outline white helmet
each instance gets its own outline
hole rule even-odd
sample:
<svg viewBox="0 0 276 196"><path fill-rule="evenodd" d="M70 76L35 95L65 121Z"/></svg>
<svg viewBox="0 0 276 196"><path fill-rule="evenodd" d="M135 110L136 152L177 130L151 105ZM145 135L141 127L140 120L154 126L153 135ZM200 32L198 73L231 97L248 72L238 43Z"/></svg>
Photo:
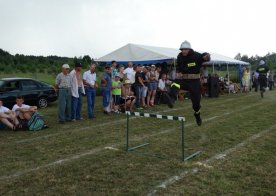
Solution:
<svg viewBox="0 0 276 196"><path fill-rule="evenodd" d="M182 49L192 49L191 46L191 44L187 41L185 39L184 43L183 41L180 47L180 51Z"/></svg>
<svg viewBox="0 0 276 196"><path fill-rule="evenodd" d="M265 61L261 60L259 63L259 65L264 65L265 63Z"/></svg>

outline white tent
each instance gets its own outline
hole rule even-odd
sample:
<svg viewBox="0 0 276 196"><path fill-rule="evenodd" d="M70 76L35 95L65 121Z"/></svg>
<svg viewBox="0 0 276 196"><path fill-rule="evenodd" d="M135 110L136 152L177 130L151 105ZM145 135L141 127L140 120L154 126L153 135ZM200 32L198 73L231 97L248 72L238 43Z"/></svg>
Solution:
<svg viewBox="0 0 276 196"><path fill-rule="evenodd" d="M120 64L124 64L130 61L137 64L147 64L168 61L174 61L179 53L179 50L180 49L149 46L134 44L128 44L124 46L98 59L95 61L109 63L113 60L115 60ZM211 54L211 59L212 60L205 64L228 64L245 65L249 64L249 63L230 58L225 56L213 53L209 53Z"/></svg>
<svg viewBox="0 0 276 196"><path fill-rule="evenodd" d="M131 61L136 64L149 64L167 62L174 63L175 65L175 60L180 52L180 50L175 48L170 48L150 46L134 44L130 43L100 58L95 61L109 63L114 60L121 64L127 64L127 62ZM249 65L249 69L251 73L251 68L249 63L241 61L228 57L218 54L205 51L211 53L211 61L204 63L213 67L213 73L215 65L221 66L222 65L227 65L228 80L229 82L229 73L228 66L231 65L237 66L240 73L240 79L241 77L241 67L244 65Z"/></svg>

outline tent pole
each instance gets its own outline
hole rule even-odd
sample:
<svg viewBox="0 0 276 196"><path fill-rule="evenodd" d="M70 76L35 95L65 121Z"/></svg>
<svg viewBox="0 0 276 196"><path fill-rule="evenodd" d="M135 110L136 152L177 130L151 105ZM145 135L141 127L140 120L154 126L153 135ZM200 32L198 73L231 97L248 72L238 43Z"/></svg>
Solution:
<svg viewBox="0 0 276 196"><path fill-rule="evenodd" d="M249 64L249 81L250 79L249 84L250 86L249 87L250 93L252 91L251 87L253 86L251 85L252 83L251 84L252 79L251 66L251 64Z"/></svg>
<svg viewBox="0 0 276 196"><path fill-rule="evenodd" d="M214 62L213 64L213 75L214 73Z"/></svg>
<svg viewBox="0 0 276 196"><path fill-rule="evenodd" d="M228 78L227 76L228 86L228 94L230 94L230 87L229 89L230 85L229 80L230 76L229 73L228 62L227 64L227 74Z"/></svg>

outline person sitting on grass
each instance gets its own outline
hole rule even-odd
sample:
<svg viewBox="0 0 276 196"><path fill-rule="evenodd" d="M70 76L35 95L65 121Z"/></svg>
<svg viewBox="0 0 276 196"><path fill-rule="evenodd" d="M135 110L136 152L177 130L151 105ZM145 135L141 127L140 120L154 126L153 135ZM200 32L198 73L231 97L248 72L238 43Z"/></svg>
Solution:
<svg viewBox="0 0 276 196"><path fill-rule="evenodd" d="M7 126L8 127L12 130L15 130L19 123L16 116L16 113L12 111L6 107L3 106L3 102L0 98L0 123L1 123L5 126L1 126L3 127Z"/></svg>
<svg viewBox="0 0 276 196"><path fill-rule="evenodd" d="M171 100L170 101L170 97L168 93L170 89L169 90L169 86L172 82L171 81L167 79L167 75L166 74L162 74L160 80L159 78L158 87L158 91L157 89L158 97L157 95L158 99L158 103L160 102L159 100L163 100L161 101L165 104L168 104Z"/></svg>
<svg viewBox="0 0 276 196"><path fill-rule="evenodd" d="M34 112L37 112L37 106L31 106L24 104L24 98L22 96L18 96L16 99L16 103L11 110L15 112L17 117L21 120L29 120Z"/></svg>
<svg viewBox="0 0 276 196"><path fill-rule="evenodd" d="M133 111L133 108L136 100L134 94L134 93L131 89L131 81L129 80L125 80L124 84L123 82L122 91L122 97L121 102L124 106L124 110L127 111Z"/></svg>

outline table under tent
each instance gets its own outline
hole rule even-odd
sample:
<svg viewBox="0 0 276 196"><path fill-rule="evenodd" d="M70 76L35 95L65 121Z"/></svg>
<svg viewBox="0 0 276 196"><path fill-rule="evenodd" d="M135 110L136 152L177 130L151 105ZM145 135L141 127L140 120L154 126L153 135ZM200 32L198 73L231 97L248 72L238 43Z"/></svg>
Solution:
<svg viewBox="0 0 276 196"><path fill-rule="evenodd" d="M126 65L130 61L136 64L160 64L165 63L173 66L171 67L175 67L177 55L180 53L180 50L175 48L169 48L143 45L133 44L130 43L96 60L98 62L110 64L114 59L119 64ZM249 71L249 75L251 75L251 67L249 63L241 61L228 57L218 54L207 51L205 51L210 53L211 57L210 61L205 63L210 71L214 74L218 74L219 75L227 73L228 78L227 79L229 83L230 78L234 78L241 83L242 71L242 67L246 66Z"/></svg>

